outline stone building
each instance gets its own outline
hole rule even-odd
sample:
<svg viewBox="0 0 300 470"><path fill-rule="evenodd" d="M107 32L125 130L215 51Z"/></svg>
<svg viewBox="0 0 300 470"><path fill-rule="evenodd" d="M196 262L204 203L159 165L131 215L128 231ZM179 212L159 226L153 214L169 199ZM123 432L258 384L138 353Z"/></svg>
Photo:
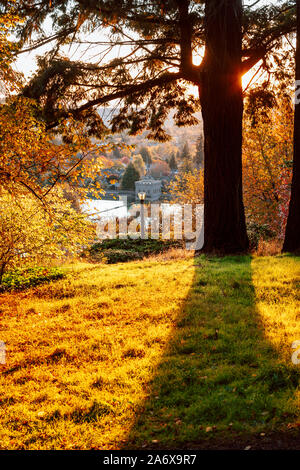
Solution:
<svg viewBox="0 0 300 470"><path fill-rule="evenodd" d="M146 199L150 201L154 201L159 199L161 195L161 181L155 179L150 176L147 175L141 180L135 182L135 191L136 199L138 199L138 193L143 192L147 193L146 194Z"/></svg>

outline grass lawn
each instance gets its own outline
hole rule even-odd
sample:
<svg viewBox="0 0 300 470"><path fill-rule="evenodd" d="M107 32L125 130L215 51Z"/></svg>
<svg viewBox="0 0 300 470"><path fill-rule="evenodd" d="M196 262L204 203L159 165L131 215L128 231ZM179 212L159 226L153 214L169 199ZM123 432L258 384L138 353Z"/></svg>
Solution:
<svg viewBox="0 0 300 470"><path fill-rule="evenodd" d="M291 343L300 338L299 258L284 256L258 258L244 257L168 259L162 255L156 258L113 265L79 264L67 267L67 277L25 291L0 294L0 340L5 341L7 350L7 363L0 366L0 449L91 449L170 448L211 446L219 440L235 441L246 436L259 436L263 439L273 432L288 433L300 427L300 396L299 389L300 365L293 365Z"/></svg>

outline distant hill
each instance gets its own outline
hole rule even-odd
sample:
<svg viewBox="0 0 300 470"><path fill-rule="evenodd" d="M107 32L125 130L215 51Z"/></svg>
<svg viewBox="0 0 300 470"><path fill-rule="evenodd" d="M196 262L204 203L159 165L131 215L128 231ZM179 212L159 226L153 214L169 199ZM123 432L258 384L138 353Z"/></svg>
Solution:
<svg viewBox="0 0 300 470"><path fill-rule="evenodd" d="M199 120L199 124L195 126L178 127L174 123L172 116L175 112L170 112L164 126L167 133L172 137L171 141L164 144L152 140L148 140L146 131L141 134L134 136L130 136L126 131L121 134L115 134L113 137L113 141L117 143L125 143L129 145L135 145L137 150L143 146L150 147L155 151L159 150L159 154L163 154L163 149L165 146L166 152L166 156L173 152L181 151L185 142L188 142L192 154L194 154L196 142L200 134L203 134L201 112L195 113L195 117ZM105 124L109 127L110 120L117 114L119 108L102 107L104 108L99 108L99 113Z"/></svg>

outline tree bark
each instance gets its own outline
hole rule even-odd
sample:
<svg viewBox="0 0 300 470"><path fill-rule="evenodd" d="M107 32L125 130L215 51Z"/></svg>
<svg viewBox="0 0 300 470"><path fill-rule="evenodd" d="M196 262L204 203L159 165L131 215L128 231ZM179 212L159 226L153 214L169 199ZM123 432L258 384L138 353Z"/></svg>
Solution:
<svg viewBox="0 0 300 470"><path fill-rule="evenodd" d="M296 253L300 252L300 103L295 104L294 131L294 144L293 167L293 174L291 190L291 196L287 223L283 248L283 252L287 252ZM297 86L300 86L300 0L297 0L297 33L296 56L296 76Z"/></svg>
<svg viewBox="0 0 300 470"><path fill-rule="evenodd" d="M247 251L249 245L246 228L242 190L242 131L243 101L241 77L242 63L242 0L206 0L205 15L206 47L200 91L200 98L204 125L205 147L205 169L204 224L204 252L229 253L239 253Z"/></svg>

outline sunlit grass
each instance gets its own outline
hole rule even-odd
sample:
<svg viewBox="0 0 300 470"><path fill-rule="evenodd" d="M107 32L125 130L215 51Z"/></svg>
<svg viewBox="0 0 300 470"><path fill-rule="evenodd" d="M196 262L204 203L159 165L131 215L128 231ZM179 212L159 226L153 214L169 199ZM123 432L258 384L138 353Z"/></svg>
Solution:
<svg viewBox="0 0 300 470"><path fill-rule="evenodd" d="M147 397L149 380L153 375L175 324L175 320L188 293L194 274L193 262L193 260L137 262L112 266L77 265L64 280L39 287L33 291L0 296L2 323L1 339L7 344L7 363L1 376L0 401L1 424L0 448L89 448L116 447L125 439L143 400Z"/></svg>
<svg viewBox="0 0 300 470"><path fill-rule="evenodd" d="M299 260L288 257L268 258L226 257L222 259L213 258L209 260L202 258L196 260L196 271L194 281L182 313L178 318L176 330L152 382L152 394L131 432L129 442L132 447L153 445L166 448L187 443L199 443L209 439L233 441L241 436L259 435L275 431L285 431L296 425L300 417L299 388L300 369L291 362L291 344L294 339L300 339L300 328L295 321L297 308L299 316L299 289L295 281L299 275Z"/></svg>
<svg viewBox="0 0 300 470"><path fill-rule="evenodd" d="M299 290L297 286L300 260L290 257L259 258L241 257L182 259L160 258L115 265L79 264L67 267L68 274L64 279L27 291L0 296L1 331L0 338L7 344L7 364L3 366L0 381L0 449L92 449L112 449L155 445L168 446L226 435L233 436L237 433L254 433L283 428L300 420L298 388L300 367L291 363L291 343L300 337L300 330L296 321L299 314Z"/></svg>
<svg viewBox="0 0 300 470"><path fill-rule="evenodd" d="M275 257L254 258L252 262L252 276L256 299L256 307L262 322L265 336L276 350L282 359L290 363L293 350L290 348L293 342L300 339L300 267L299 258L277 256Z"/></svg>

